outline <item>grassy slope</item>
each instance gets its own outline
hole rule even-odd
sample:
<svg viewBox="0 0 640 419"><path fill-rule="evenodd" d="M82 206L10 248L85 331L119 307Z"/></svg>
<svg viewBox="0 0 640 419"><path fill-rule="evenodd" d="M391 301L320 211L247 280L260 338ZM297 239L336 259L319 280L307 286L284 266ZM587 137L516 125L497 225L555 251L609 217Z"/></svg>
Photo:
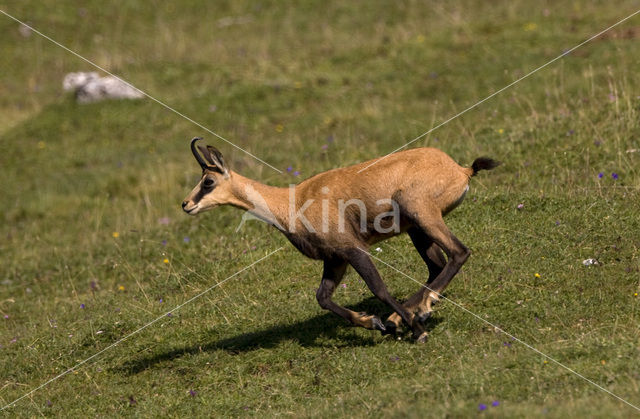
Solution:
<svg viewBox="0 0 640 419"><path fill-rule="evenodd" d="M548 413L555 417L587 413L598 416L629 416L634 410L448 303L439 305L427 345L418 346L349 327L317 306L314 296L322 266L298 255L275 231L255 222L234 234L241 214L226 208L193 219L182 215L178 204L199 176L185 141L202 134L243 174L280 186L299 179L269 169L149 100L79 106L59 90L65 72L91 69L89 65L35 35L21 36L15 23L0 16L1 49L0 80L1 255L0 324L0 397L4 405L282 245L284 249L79 369L23 400L9 412L23 415L50 414L239 415L460 416L475 413L479 403L501 402L484 413L517 416ZM474 2L390 5L381 2L290 5L278 2L189 3L180 7L139 1L105 6L99 1L80 8L67 1L49 10L37 2L8 3L1 7L277 167L299 169L304 176L386 153L635 10L632 1L583 5L516 1L480 6ZM475 178L467 201L449 217L449 226L475 253L447 291L448 297L631 402L640 405L638 357L639 223L640 153L625 153L639 147L640 86L634 76L640 55L626 29L639 25L636 17L608 38L595 41L414 144L440 147L464 164L485 153L506 162L499 170ZM382 243L379 257L420 281L426 269L405 237ZM335 298L353 307L386 313L352 271ZM381 272L399 299L414 291L417 285L379 263ZM600 266L585 268L582 259L597 257ZM228 17L242 17L249 22L224 26Z"/></svg>

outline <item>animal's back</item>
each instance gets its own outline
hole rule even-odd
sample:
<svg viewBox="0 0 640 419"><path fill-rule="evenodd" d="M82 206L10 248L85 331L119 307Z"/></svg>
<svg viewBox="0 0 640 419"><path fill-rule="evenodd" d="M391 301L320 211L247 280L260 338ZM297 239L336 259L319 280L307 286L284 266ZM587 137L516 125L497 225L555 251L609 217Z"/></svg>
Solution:
<svg viewBox="0 0 640 419"><path fill-rule="evenodd" d="M441 150L433 148L417 148L394 153L383 158L374 159L343 168L339 168L318 174L304 181L297 186L297 199L303 202L310 197L328 197L332 200L341 200L359 199L365 201L385 199L395 199L400 194L410 194L412 199L425 199L445 212L466 190L469 179L473 173L471 169L460 166L449 156Z"/></svg>

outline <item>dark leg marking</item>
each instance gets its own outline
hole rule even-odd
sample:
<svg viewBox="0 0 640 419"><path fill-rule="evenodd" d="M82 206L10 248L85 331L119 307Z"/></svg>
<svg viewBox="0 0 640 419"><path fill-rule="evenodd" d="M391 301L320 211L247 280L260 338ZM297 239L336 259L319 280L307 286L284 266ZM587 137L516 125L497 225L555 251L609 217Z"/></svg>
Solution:
<svg viewBox="0 0 640 419"><path fill-rule="evenodd" d="M363 279L369 288L376 297L391 307L412 330L415 339L420 339L425 332L421 324L414 320L414 315L399 303L390 295L373 262L367 253L363 250L358 249L354 249L348 253L348 261Z"/></svg>
<svg viewBox="0 0 640 419"><path fill-rule="evenodd" d="M403 304L405 308L413 312L417 312L418 319L423 325L431 314L424 312L418 308L423 301L424 296L434 279L440 274L447 262L441 249L423 231L416 227L412 227L407 231L416 249L429 269L429 276L426 283L426 287L422 287ZM396 329L400 326L401 319L395 312L385 321L385 326L390 333L394 333Z"/></svg>

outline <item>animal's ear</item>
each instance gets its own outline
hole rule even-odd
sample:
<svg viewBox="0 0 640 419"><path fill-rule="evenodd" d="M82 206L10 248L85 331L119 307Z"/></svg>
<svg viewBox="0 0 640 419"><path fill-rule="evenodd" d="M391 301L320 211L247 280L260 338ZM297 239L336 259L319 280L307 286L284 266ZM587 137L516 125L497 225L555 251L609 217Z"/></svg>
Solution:
<svg viewBox="0 0 640 419"><path fill-rule="evenodd" d="M208 163L208 165L214 165L215 167L215 163L212 158L208 149L205 147L201 145L198 145L197 147L202 155L206 160Z"/></svg>
<svg viewBox="0 0 640 419"><path fill-rule="evenodd" d="M203 169L214 169L218 171L227 178L229 177L229 172L224 160L221 152L217 149L215 147L209 146L204 147L200 145L197 145L197 149L201 152L199 154L196 148L196 142L203 138L196 137L191 140L191 149L194 156Z"/></svg>
<svg viewBox="0 0 640 419"><path fill-rule="evenodd" d="M213 164L219 168L226 177L228 177L228 167L227 167L221 152L216 148L212 146L208 145L207 148L209 158L212 160Z"/></svg>

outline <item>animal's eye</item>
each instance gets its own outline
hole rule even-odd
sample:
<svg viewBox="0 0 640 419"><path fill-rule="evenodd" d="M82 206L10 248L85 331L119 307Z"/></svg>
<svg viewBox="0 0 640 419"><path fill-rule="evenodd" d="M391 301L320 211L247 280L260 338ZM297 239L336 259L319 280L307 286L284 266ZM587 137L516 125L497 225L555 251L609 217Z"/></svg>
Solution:
<svg viewBox="0 0 640 419"><path fill-rule="evenodd" d="M214 181L214 180L210 178L206 178L203 182L203 186L209 188L213 186L215 182Z"/></svg>

